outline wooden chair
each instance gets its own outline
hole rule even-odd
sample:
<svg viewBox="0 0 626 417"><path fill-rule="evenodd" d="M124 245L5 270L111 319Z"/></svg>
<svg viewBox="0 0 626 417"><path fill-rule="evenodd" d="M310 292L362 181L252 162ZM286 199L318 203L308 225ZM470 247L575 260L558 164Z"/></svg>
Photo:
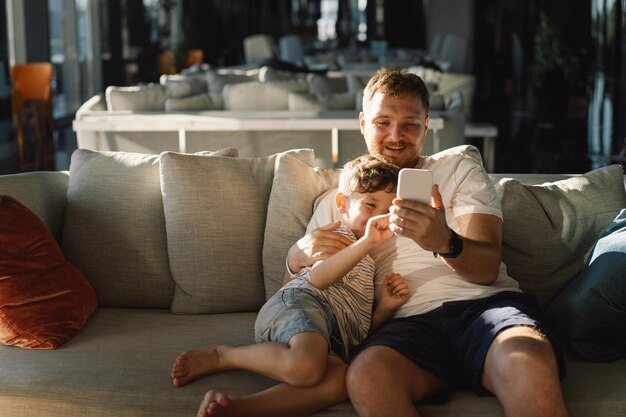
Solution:
<svg viewBox="0 0 626 417"><path fill-rule="evenodd" d="M18 170L22 172L25 168L25 152L24 125L27 120L31 122L36 136L35 169L54 169L54 144L53 137L54 125L52 115L52 92L51 87L53 71L52 64L47 63L38 63L16 64L11 69L12 86L11 97L11 105L17 131L18 161Z"/></svg>

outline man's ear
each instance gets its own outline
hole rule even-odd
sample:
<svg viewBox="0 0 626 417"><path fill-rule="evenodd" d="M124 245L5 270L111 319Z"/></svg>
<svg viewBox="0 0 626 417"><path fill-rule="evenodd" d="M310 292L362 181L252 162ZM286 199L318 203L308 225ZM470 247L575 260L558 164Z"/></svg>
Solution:
<svg viewBox="0 0 626 417"><path fill-rule="evenodd" d="M342 193L341 192L337 192L335 196L335 200L336 206L339 212L339 213L344 214L347 212L347 204L348 204L346 196Z"/></svg>
<svg viewBox="0 0 626 417"><path fill-rule="evenodd" d="M365 120L363 111L362 110L359 114L359 120L360 130L363 135L364 132Z"/></svg>

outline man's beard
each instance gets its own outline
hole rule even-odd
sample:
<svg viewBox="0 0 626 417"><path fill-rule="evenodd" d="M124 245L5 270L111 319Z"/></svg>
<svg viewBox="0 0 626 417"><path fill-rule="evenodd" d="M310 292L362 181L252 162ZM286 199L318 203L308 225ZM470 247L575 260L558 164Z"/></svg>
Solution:
<svg viewBox="0 0 626 417"><path fill-rule="evenodd" d="M395 157L389 156L384 153L389 143L381 143L376 145L374 149L374 156L386 162L402 167L412 167L416 165L420 158L419 153L415 150L415 146L409 144L404 141L400 141L391 145L393 147L403 147L402 154Z"/></svg>

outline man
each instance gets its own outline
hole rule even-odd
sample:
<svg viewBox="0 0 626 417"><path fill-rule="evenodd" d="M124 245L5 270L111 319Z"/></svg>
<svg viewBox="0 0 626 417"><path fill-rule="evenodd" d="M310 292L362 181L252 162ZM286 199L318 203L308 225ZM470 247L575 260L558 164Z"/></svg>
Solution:
<svg viewBox="0 0 626 417"><path fill-rule="evenodd" d="M426 157L421 155L428 127L428 92L420 77L396 69L382 69L371 78L364 92L363 111L359 117L361 129L370 153L400 167L429 169L433 173L432 206L396 198L391 209L391 228L398 237L373 253L377 268L376 282L381 282L388 273L398 273L408 282L411 293L410 299L396 314L365 341L348 369L347 386L351 401L360 416L420 416L413 404L423 400L441 401L458 388L471 387L480 395L494 394L502 404L506 416L568 416L559 381L563 368L560 352L554 348L548 333L541 323L537 306L532 297L521 292L513 279L507 276L501 261L501 212L498 200L489 178L479 163L467 156L457 155ZM321 202L309 225L309 233L291 247L286 261L292 272L341 250L350 243L332 232L339 224L327 198Z"/></svg>

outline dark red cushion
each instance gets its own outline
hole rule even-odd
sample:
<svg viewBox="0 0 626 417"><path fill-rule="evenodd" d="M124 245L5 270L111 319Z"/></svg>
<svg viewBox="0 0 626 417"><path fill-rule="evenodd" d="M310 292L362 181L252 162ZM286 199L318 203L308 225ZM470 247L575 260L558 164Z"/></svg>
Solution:
<svg viewBox="0 0 626 417"><path fill-rule="evenodd" d="M97 299L93 289L78 269L66 261L57 243L43 222L29 209L10 196L0 196L0 343L34 349L54 349L65 343L77 334L97 307Z"/></svg>

